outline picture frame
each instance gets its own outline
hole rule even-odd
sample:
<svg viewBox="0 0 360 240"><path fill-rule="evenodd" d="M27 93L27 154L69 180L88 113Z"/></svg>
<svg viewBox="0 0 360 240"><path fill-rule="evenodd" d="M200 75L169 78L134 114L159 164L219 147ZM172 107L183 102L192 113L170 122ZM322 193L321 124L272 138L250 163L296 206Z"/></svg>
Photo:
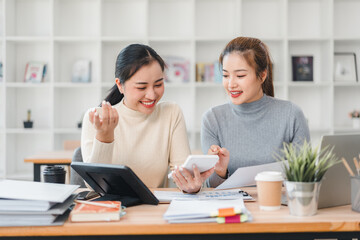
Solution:
<svg viewBox="0 0 360 240"><path fill-rule="evenodd" d="M356 55L354 52L335 52L334 55L334 81L337 82L357 82L358 80L357 68Z"/></svg>
<svg viewBox="0 0 360 240"><path fill-rule="evenodd" d="M313 56L292 56L292 71L293 81L314 81L313 78Z"/></svg>

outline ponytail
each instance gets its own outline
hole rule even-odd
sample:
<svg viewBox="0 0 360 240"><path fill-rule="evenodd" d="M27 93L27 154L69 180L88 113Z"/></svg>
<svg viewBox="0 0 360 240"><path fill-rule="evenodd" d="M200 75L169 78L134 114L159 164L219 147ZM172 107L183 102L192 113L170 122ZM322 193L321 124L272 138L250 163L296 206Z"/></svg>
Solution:
<svg viewBox="0 0 360 240"><path fill-rule="evenodd" d="M121 93L120 92L116 84L110 88L109 93L105 98L104 101L109 102L112 106L118 103L123 99L124 95ZM101 102L100 104L100 108L102 106Z"/></svg>
<svg viewBox="0 0 360 240"><path fill-rule="evenodd" d="M260 40L255 38L243 37L237 37L228 43L223 51L220 55L219 60L220 65L222 65L224 57L229 54L233 52L237 52L242 55L250 66L254 67L256 74L257 78L261 79L261 77L264 71L267 71L267 76L265 80L262 84L262 89L265 94L269 96L274 97L273 77L272 75L273 73L271 60L268 48L265 43Z"/></svg>

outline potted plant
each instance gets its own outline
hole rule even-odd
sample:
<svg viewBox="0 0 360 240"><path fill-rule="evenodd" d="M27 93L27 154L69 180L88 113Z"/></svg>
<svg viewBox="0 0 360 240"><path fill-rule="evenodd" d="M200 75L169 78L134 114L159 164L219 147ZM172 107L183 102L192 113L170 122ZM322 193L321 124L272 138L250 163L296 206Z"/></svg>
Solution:
<svg viewBox="0 0 360 240"><path fill-rule="evenodd" d="M319 151L319 147L312 148L311 144L306 141L305 140L302 146L290 143L284 143L280 154L275 154L276 161L281 161L286 180L285 181L285 185L288 201L288 205L291 215L302 216L310 216L316 214L318 205L318 197L322 179L327 170L334 165L340 162L333 152L333 148L326 147Z"/></svg>
<svg viewBox="0 0 360 240"><path fill-rule="evenodd" d="M32 128L33 126L33 121L31 121L31 110L28 110L27 113L27 121L25 121L23 122L24 126L24 128Z"/></svg>
<svg viewBox="0 0 360 240"><path fill-rule="evenodd" d="M353 124L353 128L358 128L356 129L360 128L360 112L359 110L355 110L351 112L350 111L349 116L352 120Z"/></svg>

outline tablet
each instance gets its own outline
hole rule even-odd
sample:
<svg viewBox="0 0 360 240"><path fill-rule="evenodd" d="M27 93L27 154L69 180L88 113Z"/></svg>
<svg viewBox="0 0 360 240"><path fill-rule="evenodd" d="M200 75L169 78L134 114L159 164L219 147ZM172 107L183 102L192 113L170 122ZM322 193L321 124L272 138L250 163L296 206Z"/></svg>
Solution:
<svg viewBox="0 0 360 240"><path fill-rule="evenodd" d="M91 188L101 196L94 201L116 200L122 202L122 205L127 207L142 204L146 204L157 205L159 201L146 186L129 167L123 165L91 163L73 162L71 166L91 187Z"/></svg>
<svg viewBox="0 0 360 240"><path fill-rule="evenodd" d="M195 164L199 170L200 173L204 172L210 169L215 166L215 165L219 159L218 155L189 155L182 167L185 168L191 172L191 174L195 174L193 172L193 164ZM171 173L167 176L170 178L172 177L172 173Z"/></svg>

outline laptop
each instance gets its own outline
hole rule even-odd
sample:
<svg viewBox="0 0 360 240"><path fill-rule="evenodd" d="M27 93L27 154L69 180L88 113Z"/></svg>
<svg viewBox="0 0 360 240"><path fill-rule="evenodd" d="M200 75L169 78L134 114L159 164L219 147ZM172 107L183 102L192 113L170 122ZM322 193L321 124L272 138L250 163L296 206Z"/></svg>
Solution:
<svg viewBox="0 0 360 240"><path fill-rule="evenodd" d="M318 208L324 208L337 206L351 204L351 192L350 177L348 172L343 164L340 163L335 165L328 169L323 178L321 184L319 197ZM345 135L323 135L321 141L320 150L327 146L334 147L333 153L340 159L343 157L346 159L349 165L352 169L354 173L356 173L355 166L353 159L354 157L358 158L360 151L360 134L349 134Z"/></svg>

